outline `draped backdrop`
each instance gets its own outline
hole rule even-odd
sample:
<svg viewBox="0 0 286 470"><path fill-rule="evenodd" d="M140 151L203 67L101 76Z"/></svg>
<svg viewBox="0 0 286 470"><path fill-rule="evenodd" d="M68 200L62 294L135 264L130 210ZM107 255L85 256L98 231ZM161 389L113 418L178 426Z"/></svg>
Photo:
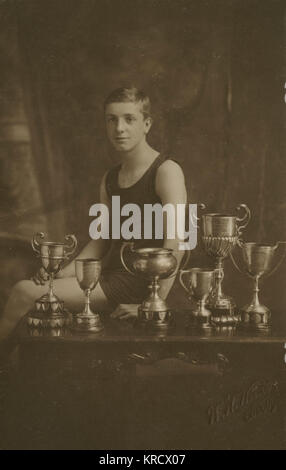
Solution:
<svg viewBox="0 0 286 470"><path fill-rule="evenodd" d="M37 182L37 190L31 186L35 200L41 201L41 216L49 234L54 238L61 238L67 233L75 233L82 244L88 241L89 206L98 201L100 180L105 171L117 162L106 140L103 117L103 100L112 89L128 84L133 84L146 90L152 100L154 121L149 141L157 149L177 159L184 169L190 202L204 202L210 211L234 211L239 202L247 203L253 212L246 239L275 241L285 237L285 140L283 136L285 119L284 84L285 79L284 56L284 1L234 0L198 1L192 0L29 0L18 2L11 19L16 25L18 68L27 123L30 131L32 159L31 170ZM279 287L278 276L272 282ZM246 281L234 277L238 283ZM31 223L31 234L36 227Z"/></svg>

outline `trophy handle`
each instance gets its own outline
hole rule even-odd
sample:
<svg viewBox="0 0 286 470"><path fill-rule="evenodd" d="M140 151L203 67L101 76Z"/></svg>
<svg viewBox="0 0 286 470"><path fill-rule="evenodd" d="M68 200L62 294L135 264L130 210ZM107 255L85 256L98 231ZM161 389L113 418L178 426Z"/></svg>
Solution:
<svg viewBox="0 0 286 470"><path fill-rule="evenodd" d="M67 258L72 255L75 251L77 247L77 240L75 236L76 235L70 234L72 235L67 235L65 236L65 240L69 242L70 240L70 242L69 246L67 243L65 246L65 257L67 257Z"/></svg>
<svg viewBox="0 0 286 470"><path fill-rule="evenodd" d="M238 234L241 235L243 229L247 226L249 222L251 217L251 213L250 210L246 204L239 204L236 209L237 211L241 211L239 210L244 209L245 213L243 217L237 217L237 221L243 223L237 227L238 231Z"/></svg>
<svg viewBox="0 0 286 470"><path fill-rule="evenodd" d="M186 292L190 295L192 295L192 287L189 289L187 289L186 285L184 283L183 278L184 274L188 273L190 271L188 270L181 269L180 272L179 279L180 283Z"/></svg>
<svg viewBox="0 0 286 470"><path fill-rule="evenodd" d="M46 235L42 232L37 232L37 233L33 235L31 242L31 243L33 250L38 254L36 255L40 255L40 244L37 239L38 238L43 239L45 236Z"/></svg>
<svg viewBox="0 0 286 470"><path fill-rule="evenodd" d="M286 253L286 241L278 241L274 247L275 252L276 250L279 246L279 245L284 244L284 252L281 258L275 267L268 273L264 275L264 278L266 278L270 276L277 271L277 270L280 266L284 260Z"/></svg>
<svg viewBox="0 0 286 470"><path fill-rule="evenodd" d="M240 273L244 275L247 274L250 276L248 277L253 277L251 276L242 269L241 269L236 260L231 250L230 255L230 257L232 261L232 262L235 267ZM240 248L241 248L243 243L242 241L238 239L237 243Z"/></svg>
<svg viewBox="0 0 286 470"><path fill-rule="evenodd" d="M191 250L185 250L185 252L181 261L182 265L181 269L184 270L188 263L190 258L191 252ZM184 262L183 263L183 259L186 254L186 258Z"/></svg>
<svg viewBox="0 0 286 470"><path fill-rule="evenodd" d="M129 246L131 251L133 251L134 247L134 242L126 242L128 243L123 243L120 249L120 257L122 265L123 265L127 272L128 272L134 276L135 276L134 272L131 271L126 264L124 260L124 251L127 246Z"/></svg>
<svg viewBox="0 0 286 470"><path fill-rule="evenodd" d="M203 203L198 203L197 206L199 209L204 210L206 209L206 205ZM196 219L198 221L200 221L200 217L197 216Z"/></svg>

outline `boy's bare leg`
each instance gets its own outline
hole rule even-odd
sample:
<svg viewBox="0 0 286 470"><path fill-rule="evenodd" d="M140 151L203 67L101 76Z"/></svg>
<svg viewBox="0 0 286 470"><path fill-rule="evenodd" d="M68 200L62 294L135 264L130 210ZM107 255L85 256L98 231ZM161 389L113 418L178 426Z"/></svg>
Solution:
<svg viewBox="0 0 286 470"><path fill-rule="evenodd" d="M38 286L32 281L28 280L24 280L17 283L13 288L7 303L2 317L0 320L0 341L8 336L21 318L26 314L28 310L32 308L36 299L37 299L46 293L48 289L48 285ZM83 310L84 300L84 293L80 288L75 277L59 279L54 280L54 293L62 300L64 300L66 308L73 312L79 312ZM91 297L91 302L92 308L96 311L106 310L110 307L107 299L99 284L96 287L92 292Z"/></svg>

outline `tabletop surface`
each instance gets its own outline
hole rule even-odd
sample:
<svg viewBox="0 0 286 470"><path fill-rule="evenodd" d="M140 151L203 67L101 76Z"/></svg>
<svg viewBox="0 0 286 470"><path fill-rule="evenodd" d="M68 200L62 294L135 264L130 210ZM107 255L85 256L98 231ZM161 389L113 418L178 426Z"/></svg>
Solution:
<svg viewBox="0 0 286 470"><path fill-rule="evenodd" d="M173 327L168 330L149 330L134 324L134 321L112 320L107 317L104 321L104 330L99 333L79 333L71 331L69 328L53 330L41 329L31 329L27 325L25 316L20 322L15 332L19 343L45 343L49 342L64 343L76 343L80 344L85 343L133 343L156 342L173 343L177 342L184 343L206 343L217 343L221 342L228 343L286 343L286 316L284 311L277 311L272 313L272 324L269 330L256 331L248 328L217 327L206 331L195 329L188 327L189 312L185 310L179 310L174 312L175 323Z"/></svg>

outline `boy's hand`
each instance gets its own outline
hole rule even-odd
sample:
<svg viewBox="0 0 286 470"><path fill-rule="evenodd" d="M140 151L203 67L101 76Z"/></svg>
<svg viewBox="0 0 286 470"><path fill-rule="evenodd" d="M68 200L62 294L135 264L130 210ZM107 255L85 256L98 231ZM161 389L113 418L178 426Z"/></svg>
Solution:
<svg viewBox="0 0 286 470"><path fill-rule="evenodd" d="M111 318L121 320L125 320L135 318L137 318L139 304L120 304L112 313L110 316Z"/></svg>
<svg viewBox="0 0 286 470"><path fill-rule="evenodd" d="M34 276L31 277L31 280L37 285L45 285L49 278L47 273L43 267L41 267Z"/></svg>
<svg viewBox="0 0 286 470"><path fill-rule="evenodd" d="M31 280L37 285L45 285L49 279L49 277L47 273L43 267L41 267L34 276L31 277ZM54 276L54 279L57 279L65 277L64 272L63 274L61 270Z"/></svg>

